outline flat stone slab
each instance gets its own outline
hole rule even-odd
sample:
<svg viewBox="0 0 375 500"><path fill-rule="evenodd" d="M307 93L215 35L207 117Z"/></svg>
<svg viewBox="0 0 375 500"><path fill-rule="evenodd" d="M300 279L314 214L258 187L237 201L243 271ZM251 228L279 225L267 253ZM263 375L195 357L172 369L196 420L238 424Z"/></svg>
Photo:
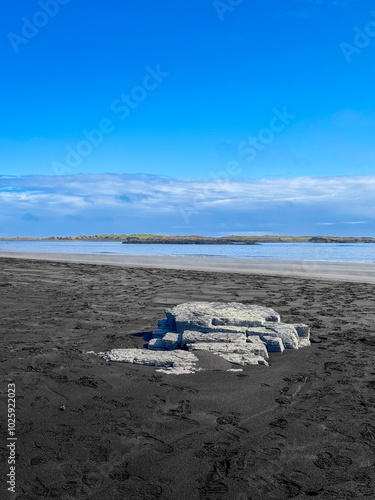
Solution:
<svg viewBox="0 0 375 500"><path fill-rule="evenodd" d="M257 344L245 343L241 344L231 343L195 343L190 345L189 348L191 351L200 350L206 350L214 352L220 354L225 353L251 354L265 358L268 358L268 352L264 344Z"/></svg>
<svg viewBox="0 0 375 500"><path fill-rule="evenodd" d="M219 355L224 359L229 362L233 364L242 366L249 365L260 365L269 366L267 360L261 356L257 356L253 354L246 354L232 353L220 353Z"/></svg>
<svg viewBox="0 0 375 500"><path fill-rule="evenodd" d="M182 333L186 330L195 331L213 331L219 327L227 326L234 327L244 327L261 326L267 323L276 323L280 321L280 315L271 308L255 305L247 305L239 303L201 302L191 302L178 305L170 309L165 310L169 327L177 332Z"/></svg>
<svg viewBox="0 0 375 500"><path fill-rule="evenodd" d="M191 373L195 372L194 368L199 359L191 352L181 350L171 351L157 351L146 349L114 349L104 353L103 358L109 361L137 364L142 365L162 367L179 368L179 371L184 370Z"/></svg>
<svg viewBox="0 0 375 500"><path fill-rule="evenodd" d="M213 343L205 342L203 343L194 343L189 345L189 348L193 351L208 351L213 353L234 364L242 365L257 365L255 364L269 365L265 358L268 358L268 353L264 344L256 344L244 343L240 344L232 343Z"/></svg>
<svg viewBox="0 0 375 500"><path fill-rule="evenodd" d="M181 334L181 341L182 345L190 344L199 342L238 343L246 343L246 334L241 332L224 332L220 331L214 332L204 332L190 331L188 330Z"/></svg>

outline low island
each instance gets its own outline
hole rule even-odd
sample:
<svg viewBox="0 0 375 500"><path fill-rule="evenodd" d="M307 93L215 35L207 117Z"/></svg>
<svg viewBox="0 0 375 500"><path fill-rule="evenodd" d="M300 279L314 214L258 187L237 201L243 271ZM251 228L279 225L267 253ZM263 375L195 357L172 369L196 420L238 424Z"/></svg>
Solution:
<svg viewBox="0 0 375 500"><path fill-rule="evenodd" d="M90 235L67 236L33 237L1 237L0 241L83 241L120 242L124 244L189 244L224 245L233 244L252 245L264 243L299 243L303 242L312 243L375 243L375 238L371 237L348 237L326 236L276 236L272 235L250 236L242 236L232 235L220 237L212 237L196 235L172 236L174 235L158 235L142 233L138 234L112 234Z"/></svg>

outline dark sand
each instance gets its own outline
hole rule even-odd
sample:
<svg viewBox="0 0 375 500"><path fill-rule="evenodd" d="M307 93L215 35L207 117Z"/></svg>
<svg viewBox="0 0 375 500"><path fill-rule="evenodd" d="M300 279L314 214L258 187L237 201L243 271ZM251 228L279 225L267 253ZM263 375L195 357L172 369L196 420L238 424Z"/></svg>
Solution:
<svg viewBox="0 0 375 500"><path fill-rule="evenodd" d="M316 498L328 499L375 498L375 428L375 284L366 283L194 270L158 269L0 258L0 270L3 394L9 380L15 381L17 394L17 500L51 499L130 500L272 500ZM191 300L236 301L271 306L281 313L283 321L304 322L310 325L316 342L310 348L271 355L271 367L245 367L243 372L211 371L179 376L157 373L154 368L107 362L86 352L125 347L143 347L142 333L153 331L164 307ZM6 400L2 397L2 458L6 458Z"/></svg>

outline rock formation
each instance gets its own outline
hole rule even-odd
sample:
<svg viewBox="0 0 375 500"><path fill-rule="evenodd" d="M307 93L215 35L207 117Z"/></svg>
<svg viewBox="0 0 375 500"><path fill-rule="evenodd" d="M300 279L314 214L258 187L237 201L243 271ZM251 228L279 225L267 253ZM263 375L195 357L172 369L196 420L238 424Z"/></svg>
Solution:
<svg viewBox="0 0 375 500"><path fill-rule="evenodd" d="M304 324L285 324L280 321L280 315L271 308L255 305L247 305L239 303L193 302L178 305L171 309L165 309L166 319L160 320L146 349L115 349L105 353L103 357L109 361L117 361L154 366L167 373L191 373L205 368L196 368L199 361L199 351L207 351L221 357L230 363L241 366L258 364L268 366L268 352L282 352L286 349L296 349L310 345L310 328Z"/></svg>

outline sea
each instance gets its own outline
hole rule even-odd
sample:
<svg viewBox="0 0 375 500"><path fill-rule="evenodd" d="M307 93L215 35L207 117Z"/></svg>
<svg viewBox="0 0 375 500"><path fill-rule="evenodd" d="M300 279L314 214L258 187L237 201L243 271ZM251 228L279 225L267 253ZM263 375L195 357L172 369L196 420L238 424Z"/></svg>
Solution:
<svg viewBox="0 0 375 500"><path fill-rule="evenodd" d="M256 259L304 260L321 261L360 262L375 262L375 244L368 243L263 243L256 245L212 245L182 244L178 245L170 244L124 244L117 242L47 241L0 241L0 252L31 252L73 254L88 254L148 256L173 256L208 257Z"/></svg>

